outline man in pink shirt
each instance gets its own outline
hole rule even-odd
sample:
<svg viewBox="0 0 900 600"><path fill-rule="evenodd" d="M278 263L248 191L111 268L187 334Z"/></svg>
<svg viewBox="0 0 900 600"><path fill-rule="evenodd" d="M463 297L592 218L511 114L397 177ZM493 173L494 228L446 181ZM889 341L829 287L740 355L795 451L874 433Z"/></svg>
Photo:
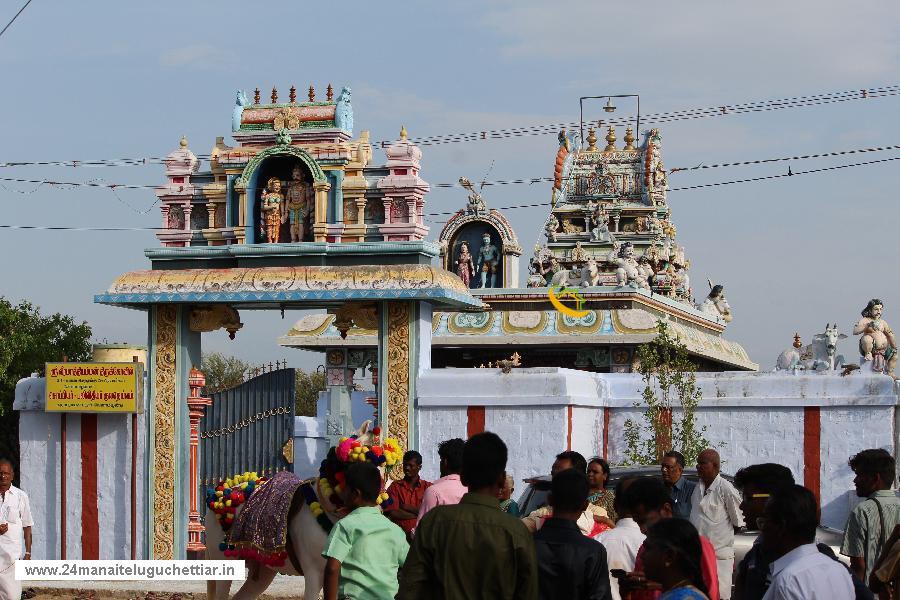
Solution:
<svg viewBox="0 0 900 600"><path fill-rule="evenodd" d="M459 503L460 499L468 492L467 487L461 483L459 474L462 468L463 450L465 443L462 439L456 438L440 442L438 452L440 460L440 470L441 478L434 482L425 492L418 514L417 525L428 511L436 506Z"/></svg>

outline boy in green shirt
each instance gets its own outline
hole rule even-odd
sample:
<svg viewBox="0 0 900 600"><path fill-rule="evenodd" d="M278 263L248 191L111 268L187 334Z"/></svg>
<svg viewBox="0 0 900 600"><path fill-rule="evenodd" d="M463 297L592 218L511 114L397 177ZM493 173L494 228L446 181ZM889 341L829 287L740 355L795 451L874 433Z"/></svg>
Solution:
<svg viewBox="0 0 900 600"><path fill-rule="evenodd" d="M324 600L392 600L398 591L397 572L404 562L409 548L404 532L382 514L377 502L382 483L380 472L371 463L353 463L346 470L344 503L352 512L337 522L331 530L323 555L327 560L325 569Z"/></svg>

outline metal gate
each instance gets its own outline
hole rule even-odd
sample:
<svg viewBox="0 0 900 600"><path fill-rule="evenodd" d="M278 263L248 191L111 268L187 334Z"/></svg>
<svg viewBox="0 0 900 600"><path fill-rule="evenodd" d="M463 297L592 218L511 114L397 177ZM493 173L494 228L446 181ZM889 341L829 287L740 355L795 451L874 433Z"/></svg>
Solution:
<svg viewBox="0 0 900 600"><path fill-rule="evenodd" d="M236 387L211 394L212 401L199 425L200 464L198 477L202 491L207 487L227 478L250 471L263 476L286 470L293 470L293 432L295 405L295 369L279 369L255 377Z"/></svg>

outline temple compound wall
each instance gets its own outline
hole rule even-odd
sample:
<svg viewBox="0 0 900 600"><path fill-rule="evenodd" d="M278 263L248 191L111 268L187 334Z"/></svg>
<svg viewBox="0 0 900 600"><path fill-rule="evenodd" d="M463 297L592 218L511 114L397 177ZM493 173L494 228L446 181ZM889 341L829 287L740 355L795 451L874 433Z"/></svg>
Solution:
<svg viewBox="0 0 900 600"><path fill-rule="evenodd" d="M724 372L697 375L703 399L697 413L697 424L708 427L707 438L721 452L723 473L733 474L746 465L774 461L790 467L797 481L816 491L820 498L823 524L841 529L855 500L848 457L865 448L882 447L896 455L899 443L897 421L898 393L892 378L882 375L840 375ZM637 374L601 374L554 368L515 369L506 375L495 369L449 369L428 371L419 378L417 407L419 449L424 458L423 476L427 479L438 478L437 444L444 439L467 436L482 431L496 432L509 446L508 470L517 480L517 494L523 490L522 478L547 474L556 454L568 448L588 456L603 456L613 464L622 462L625 454L624 423L628 419L640 420L641 410L634 405L640 401L643 382Z"/></svg>

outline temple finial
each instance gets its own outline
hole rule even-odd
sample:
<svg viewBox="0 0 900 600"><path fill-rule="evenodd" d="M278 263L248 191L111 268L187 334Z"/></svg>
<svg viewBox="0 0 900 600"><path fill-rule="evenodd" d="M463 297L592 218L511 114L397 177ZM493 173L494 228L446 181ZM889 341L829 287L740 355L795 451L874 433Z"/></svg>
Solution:
<svg viewBox="0 0 900 600"><path fill-rule="evenodd" d="M333 101L334 93L333 86L329 83L326 90L326 97L329 102Z"/></svg>
<svg viewBox="0 0 900 600"><path fill-rule="evenodd" d="M295 103L296 101L296 90L295 86L292 85L289 91L289 102L291 103Z"/></svg>
<svg viewBox="0 0 900 600"><path fill-rule="evenodd" d="M254 92L254 103L255 105L259 105L261 100L261 93L259 88L257 87Z"/></svg>
<svg viewBox="0 0 900 600"><path fill-rule="evenodd" d="M272 104L276 104L277 103L278 95L277 89L273 86L273 87L271 95L271 100Z"/></svg>
<svg viewBox="0 0 900 600"><path fill-rule="evenodd" d="M315 100L315 89L313 85L310 85L309 88L308 92L308 96L309 102L314 102Z"/></svg>
<svg viewBox="0 0 900 600"><path fill-rule="evenodd" d="M406 128L405 125L401 127L400 135L400 139L402 140L406 140L408 136L408 133Z"/></svg>
<svg viewBox="0 0 900 600"><path fill-rule="evenodd" d="M607 142L607 146L604 148L604 152L614 152L616 149L615 145L616 137L615 130L613 126L608 126L608 132L605 138Z"/></svg>
<svg viewBox="0 0 900 600"><path fill-rule="evenodd" d="M184 149L188 147L188 140L186 136L187 135L183 135L180 140L179 144L182 149Z"/></svg>
<svg viewBox="0 0 900 600"><path fill-rule="evenodd" d="M630 126L626 128L626 132L624 138L625 144L626 144L623 150L628 151L633 151L636 149L633 145L635 138L633 134L633 130Z"/></svg>
<svg viewBox="0 0 900 600"><path fill-rule="evenodd" d="M586 139L588 143L587 151L597 151L596 145L597 137L596 138L594 127L589 127L588 135Z"/></svg>

